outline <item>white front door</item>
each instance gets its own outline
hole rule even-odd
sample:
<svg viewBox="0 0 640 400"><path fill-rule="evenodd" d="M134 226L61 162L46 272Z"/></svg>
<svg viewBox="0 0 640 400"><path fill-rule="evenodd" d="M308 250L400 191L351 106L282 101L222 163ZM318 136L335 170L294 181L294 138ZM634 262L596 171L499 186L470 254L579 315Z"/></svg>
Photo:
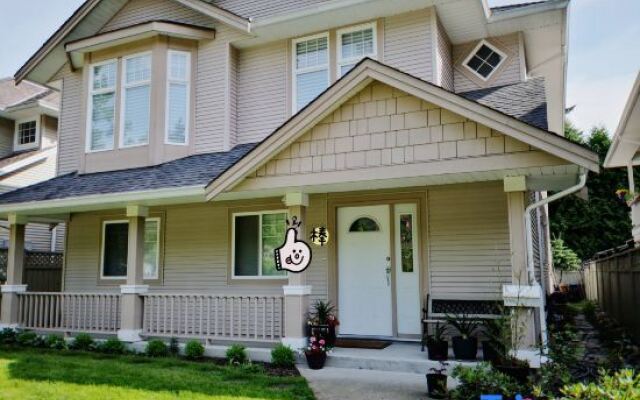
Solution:
<svg viewBox="0 0 640 400"><path fill-rule="evenodd" d="M338 254L339 296L338 307L340 318L340 333L346 335L375 336L393 336L392 287L390 264L390 209L388 205L379 205L375 206L338 208Z"/></svg>

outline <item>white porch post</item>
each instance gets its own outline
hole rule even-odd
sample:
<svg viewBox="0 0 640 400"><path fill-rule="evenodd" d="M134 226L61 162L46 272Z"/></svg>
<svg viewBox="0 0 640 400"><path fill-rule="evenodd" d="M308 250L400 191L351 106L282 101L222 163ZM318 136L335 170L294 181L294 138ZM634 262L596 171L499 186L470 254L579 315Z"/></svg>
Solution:
<svg viewBox="0 0 640 400"><path fill-rule="evenodd" d="M512 277L512 285L525 286L530 285L527 267L527 258L526 229L524 216L526 207L526 182L525 177L516 177L512 178L505 178L504 187L507 196L509 231L511 255ZM519 342L519 347L524 348L530 348L535 347L536 343L535 324L535 314L531 308L517 310L518 314L515 323L512 323L512 330L518 332Z"/></svg>
<svg viewBox="0 0 640 400"><path fill-rule="evenodd" d="M307 346L305 318L309 308L309 297L311 293L311 286L307 284L307 271L300 273L293 273L289 272L288 285L283 286L285 311L284 332L283 344L290 346L294 350L300 349ZM288 209L288 217L290 221L295 217L302 223L298 228L298 238L301 240L306 240L306 210L309 202L308 195L301 193L288 193L283 200Z"/></svg>
<svg viewBox="0 0 640 400"><path fill-rule="evenodd" d="M143 300L140 295L148 291L148 285L143 285L144 271L144 242L145 220L148 215L148 208L140 206L127 206L127 216L129 221L128 236L127 271L127 280L126 285L121 285L121 328L118 332L119 339L129 342L140 341L143 321Z"/></svg>
<svg viewBox="0 0 640 400"><path fill-rule="evenodd" d="M7 267L7 277L6 284L1 287L2 297L2 305L0 313L0 327L5 328L14 328L18 326L19 322L19 299L18 294L26 291L27 285L23 284L24 256L25 230L27 221L25 216L9 215L9 222L10 228Z"/></svg>

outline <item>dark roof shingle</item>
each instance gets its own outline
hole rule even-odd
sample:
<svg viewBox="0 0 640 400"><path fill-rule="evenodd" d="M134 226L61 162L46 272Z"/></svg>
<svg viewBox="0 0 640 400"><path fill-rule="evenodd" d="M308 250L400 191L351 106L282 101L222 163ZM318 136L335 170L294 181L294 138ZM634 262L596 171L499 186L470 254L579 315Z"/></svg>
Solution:
<svg viewBox="0 0 640 400"><path fill-rule="evenodd" d="M255 144L242 144L227 152L222 152L194 155L179 159L155 166L87 174L72 173L60 176L47 181L19 189L0 195L0 204L5 204L40 201L113 193L120 193L180 187L197 186L204 186L224 172L255 147Z"/></svg>
<svg viewBox="0 0 640 400"><path fill-rule="evenodd" d="M547 108L544 78L534 78L526 81L504 86L494 87L460 93L458 94L470 100L474 101L531 125L544 130L548 130Z"/></svg>

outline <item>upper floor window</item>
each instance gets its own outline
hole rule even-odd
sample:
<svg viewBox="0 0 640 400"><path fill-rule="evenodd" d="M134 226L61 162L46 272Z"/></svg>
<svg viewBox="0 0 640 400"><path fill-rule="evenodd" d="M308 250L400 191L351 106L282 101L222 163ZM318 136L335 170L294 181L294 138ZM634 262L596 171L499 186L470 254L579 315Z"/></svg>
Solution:
<svg viewBox="0 0 640 400"><path fill-rule="evenodd" d="M190 52L169 50L168 55L167 95L166 128L166 133L165 140L167 144L187 144L188 140L189 122L189 116L191 67L191 56Z"/></svg>
<svg viewBox="0 0 640 400"><path fill-rule="evenodd" d="M87 150L91 151L112 150L114 145L115 101L116 96L117 64L115 59L92 65L91 70L89 97L88 122L88 133Z"/></svg>
<svg viewBox="0 0 640 400"><path fill-rule="evenodd" d="M151 68L151 54L145 54L135 55L124 58L123 65L123 73L124 77L123 84L121 125L121 147L128 147L148 144L150 120Z"/></svg>
<svg viewBox="0 0 640 400"><path fill-rule="evenodd" d="M337 31L338 49L338 75L343 76L349 71L361 60L366 57L377 58L376 35L375 23L368 24L344 29Z"/></svg>
<svg viewBox="0 0 640 400"><path fill-rule="evenodd" d="M329 38L327 33L322 34L296 40L293 42L294 62L294 102L294 112L300 110L321 93L329 86Z"/></svg>
<svg viewBox="0 0 640 400"><path fill-rule="evenodd" d="M463 65L480 78L485 81L489 79L503 62L506 58L507 55L488 42L483 40L475 48L464 62Z"/></svg>
<svg viewBox="0 0 640 400"><path fill-rule="evenodd" d="M33 120L18 121L16 124L14 142L14 149L18 151L23 150L31 149L38 146L39 126L37 119Z"/></svg>

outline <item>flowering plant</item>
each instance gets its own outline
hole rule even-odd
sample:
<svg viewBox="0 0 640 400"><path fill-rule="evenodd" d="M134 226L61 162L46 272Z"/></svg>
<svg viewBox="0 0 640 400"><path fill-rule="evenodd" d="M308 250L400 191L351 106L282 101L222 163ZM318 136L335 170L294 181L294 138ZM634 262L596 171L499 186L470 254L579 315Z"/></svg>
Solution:
<svg viewBox="0 0 640 400"><path fill-rule="evenodd" d="M326 353L328 349L327 348L325 339L316 337L317 336L311 336L309 339L309 343L306 349L305 349L307 353Z"/></svg>
<svg viewBox="0 0 640 400"><path fill-rule="evenodd" d="M309 318L307 322L309 326L326 325L334 328L340 324L335 314L335 307L329 302L325 302L320 300L316 302L313 306L313 310L309 314Z"/></svg>

